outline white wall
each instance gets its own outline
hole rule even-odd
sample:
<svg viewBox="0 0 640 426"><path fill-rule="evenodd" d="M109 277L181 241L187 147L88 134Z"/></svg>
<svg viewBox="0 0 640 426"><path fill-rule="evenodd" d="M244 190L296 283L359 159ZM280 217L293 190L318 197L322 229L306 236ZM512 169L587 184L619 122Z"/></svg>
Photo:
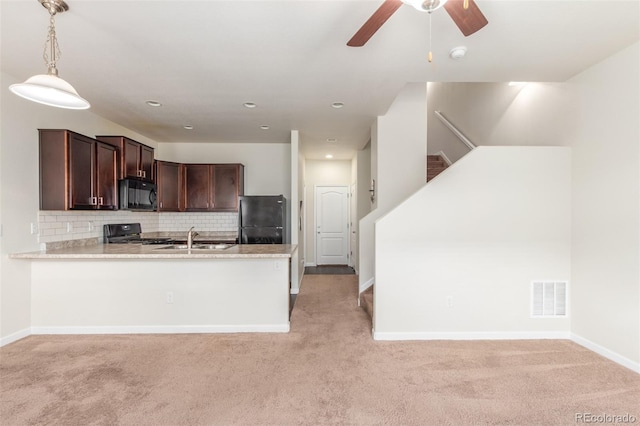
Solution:
<svg viewBox="0 0 640 426"><path fill-rule="evenodd" d="M566 119L569 110L566 106L567 98L567 90L562 83L531 83L511 87L506 83L428 83L428 114L429 119L428 138L428 154L435 154L442 150L453 163L470 151L436 116L434 111L440 111L472 142L477 146L550 146L565 145Z"/></svg>
<svg viewBox="0 0 640 426"><path fill-rule="evenodd" d="M307 202L306 198L306 188L305 184L306 176L306 165L304 155L300 152L298 152L298 197L299 203L297 207L299 211L299 218L300 222L297 224L298 228L298 247L297 251L299 272L298 290L301 284L304 273L304 269L306 262L307 253L306 252L306 229L308 220L306 216L305 210Z"/></svg>
<svg viewBox="0 0 640 426"><path fill-rule="evenodd" d="M446 174L432 181L410 198L376 222L376 268L374 326L376 339L484 338L533 337L569 337L569 318L531 319L530 314L530 284L532 280L570 280L570 149L561 147L479 147L451 167Z"/></svg>
<svg viewBox="0 0 640 426"><path fill-rule="evenodd" d="M640 131L638 122L640 115L640 91L639 82L640 44L636 44L585 71L567 82L573 122L568 139L573 149L572 276L573 287L572 304L572 331L581 342L587 346L615 354L627 365L632 364L640 373Z"/></svg>
<svg viewBox="0 0 640 426"><path fill-rule="evenodd" d="M300 143L298 130L291 131L290 152L291 190L288 208L289 212L288 223L290 224L288 242L292 244L299 245L300 235L302 233L299 228L300 216L299 202L300 198L300 191L299 187L300 183L299 158L300 155L299 150ZM291 274L291 294L297 294L299 290L299 286L303 272L304 267L300 265L300 251L296 251L293 255L290 262Z"/></svg>
<svg viewBox="0 0 640 426"><path fill-rule="evenodd" d="M78 111L58 109L34 103L14 95L6 89L11 84L19 82L19 80L4 73L0 73L0 102L2 106L0 126L0 149L2 153L0 172L0 186L2 229L0 249L1 274L0 289L0 344L4 344L24 335L30 324L30 274L28 262L21 262L8 259L7 254L17 252L39 250L37 235L30 235L30 223L38 223L38 213L39 205L38 128L47 128L69 129L88 136L99 134L124 135L154 147L154 142L94 114L90 110Z"/></svg>
<svg viewBox="0 0 640 426"><path fill-rule="evenodd" d="M371 177L376 183L376 195L371 212L360 221L359 228L359 281L361 289L375 277L374 261L375 257L374 234L374 222L425 184L426 178L427 120L427 101L426 84L415 83L406 85L396 98L385 116L378 117L376 123L372 126L371 141Z"/></svg>
<svg viewBox="0 0 640 426"><path fill-rule="evenodd" d="M315 216L315 187L324 185L329 186L344 186L349 187L351 183L351 160L306 160L305 166L306 208L306 213L307 221L305 242L306 240L306 265L311 266L316 264L316 253L315 246L316 238L314 218Z"/></svg>
<svg viewBox="0 0 640 426"><path fill-rule="evenodd" d="M358 214L357 219L359 220L366 216L371 210L372 206L369 189L370 189L371 173L371 145L369 142L362 151L361 150L356 153L357 163L357 175L356 180L358 183L358 205L357 212Z"/></svg>
<svg viewBox="0 0 640 426"><path fill-rule="evenodd" d="M140 333L235 332L242 331L289 331L289 274L287 258L252 258L248 259L191 259L85 260L21 261L32 268L32 325L34 334ZM121 275L120 279L114 280L112 271L118 271ZM167 304L167 292L171 292L172 302Z"/></svg>
<svg viewBox="0 0 640 426"><path fill-rule="evenodd" d="M289 201L291 197L291 146L288 141L284 143L194 143L159 143L156 152L156 159L186 163L242 163L245 167L245 195L276 195L283 194Z"/></svg>
<svg viewBox="0 0 640 426"><path fill-rule="evenodd" d="M360 220L370 213L372 204L370 197L371 167L371 143L368 143L365 148L357 152L353 160L353 165L352 178L356 185L356 194L354 202L356 210L352 213L353 221L352 233L355 231L355 244L350 248L353 254L352 259L353 266L357 274L359 274L359 248Z"/></svg>

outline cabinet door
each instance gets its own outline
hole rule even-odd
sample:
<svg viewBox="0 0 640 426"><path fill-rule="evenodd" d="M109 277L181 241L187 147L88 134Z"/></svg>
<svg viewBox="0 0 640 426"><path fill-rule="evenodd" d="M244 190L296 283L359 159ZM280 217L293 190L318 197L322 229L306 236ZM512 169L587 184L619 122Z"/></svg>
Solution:
<svg viewBox="0 0 640 426"><path fill-rule="evenodd" d="M142 172L142 178L148 181L153 181L154 179L153 173L154 153L154 149L150 147L144 145L140 145L140 169Z"/></svg>
<svg viewBox="0 0 640 426"><path fill-rule="evenodd" d="M81 137L80 135L71 134L69 142L69 202L68 204L70 209L95 209L94 188L95 148L95 141L88 138Z"/></svg>
<svg viewBox="0 0 640 426"><path fill-rule="evenodd" d="M132 140L124 139L122 158L125 179L130 177L137 178L141 177L140 168L140 144Z"/></svg>
<svg viewBox="0 0 640 426"><path fill-rule="evenodd" d="M210 209L211 197L211 167L206 164L189 164L185 165L186 171L185 176L186 174L186 211L202 211Z"/></svg>
<svg viewBox="0 0 640 426"><path fill-rule="evenodd" d="M99 209L117 209L117 163L116 159L117 151L115 147L98 142L96 145L96 171L95 175L96 183L96 194Z"/></svg>
<svg viewBox="0 0 640 426"><path fill-rule="evenodd" d="M229 212L238 211L238 197L240 194L240 166L235 164L226 164L224 165L213 165L213 210L218 211L225 211Z"/></svg>
<svg viewBox="0 0 640 426"><path fill-rule="evenodd" d="M179 164L167 162L159 161L158 160L156 173L158 197L158 211L180 211L180 205L179 200L180 198L180 178L179 174L180 168Z"/></svg>

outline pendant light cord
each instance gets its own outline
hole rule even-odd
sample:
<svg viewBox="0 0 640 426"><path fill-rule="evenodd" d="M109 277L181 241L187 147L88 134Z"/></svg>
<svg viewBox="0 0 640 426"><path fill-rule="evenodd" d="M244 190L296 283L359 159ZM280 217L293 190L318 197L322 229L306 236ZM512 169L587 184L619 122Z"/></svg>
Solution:
<svg viewBox="0 0 640 426"><path fill-rule="evenodd" d="M428 60L431 64L433 58L432 49L432 14L430 10L429 13L429 47Z"/></svg>

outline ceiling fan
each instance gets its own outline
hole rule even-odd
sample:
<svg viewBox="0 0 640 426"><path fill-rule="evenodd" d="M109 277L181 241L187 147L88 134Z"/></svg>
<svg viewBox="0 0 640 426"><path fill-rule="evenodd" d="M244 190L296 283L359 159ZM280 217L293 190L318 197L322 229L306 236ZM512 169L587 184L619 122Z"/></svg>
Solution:
<svg viewBox="0 0 640 426"><path fill-rule="evenodd" d="M488 22L477 5L474 0L385 0L384 2L354 35L346 45L354 48L364 46L367 42L377 31L395 12L403 3L408 4L421 11L430 13L443 6L455 23L465 36L469 36L484 27Z"/></svg>

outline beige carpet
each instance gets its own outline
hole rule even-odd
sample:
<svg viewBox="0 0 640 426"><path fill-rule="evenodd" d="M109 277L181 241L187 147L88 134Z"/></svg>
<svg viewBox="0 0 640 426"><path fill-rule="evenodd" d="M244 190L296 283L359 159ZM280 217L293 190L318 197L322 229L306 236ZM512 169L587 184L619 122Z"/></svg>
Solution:
<svg viewBox="0 0 640 426"><path fill-rule="evenodd" d="M85 425L89 424L130 425L272 425L317 424L388 425L491 424L532 425L575 424L578 412L594 415L634 415L640 424L640 376L568 341L416 342L376 342L371 339L369 318L356 305L357 277L346 275L315 275L306 277L292 315L292 331L288 334L83 336L32 336L0 349L1 425Z"/></svg>

